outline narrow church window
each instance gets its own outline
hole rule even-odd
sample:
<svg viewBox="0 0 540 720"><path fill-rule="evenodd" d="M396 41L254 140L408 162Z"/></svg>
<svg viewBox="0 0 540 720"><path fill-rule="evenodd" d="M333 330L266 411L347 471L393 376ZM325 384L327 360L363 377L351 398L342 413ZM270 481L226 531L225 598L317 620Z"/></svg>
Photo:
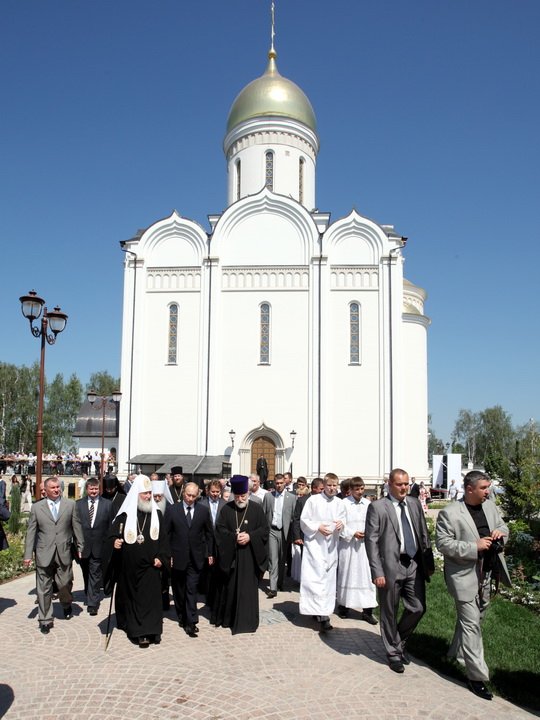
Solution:
<svg viewBox="0 0 540 720"><path fill-rule="evenodd" d="M349 318L350 328L350 364L356 365L360 365L360 307L358 303L354 302L349 305L350 314Z"/></svg>
<svg viewBox="0 0 540 720"><path fill-rule="evenodd" d="M178 318L178 304L171 304L169 307L169 319L168 342L168 364L176 364L177 362Z"/></svg>
<svg viewBox="0 0 540 720"><path fill-rule="evenodd" d="M268 189L273 190L274 180L274 154L271 152L267 152L265 155L265 185Z"/></svg>
<svg viewBox="0 0 540 720"><path fill-rule="evenodd" d="M260 364L270 364L270 305L267 303L262 303L260 307Z"/></svg>
<svg viewBox="0 0 540 720"><path fill-rule="evenodd" d="M236 199L239 200L241 196L241 161L237 159L236 166Z"/></svg>
<svg viewBox="0 0 540 720"><path fill-rule="evenodd" d="M304 158L300 158L299 161L299 202L303 205L304 193L304 166L305 162Z"/></svg>

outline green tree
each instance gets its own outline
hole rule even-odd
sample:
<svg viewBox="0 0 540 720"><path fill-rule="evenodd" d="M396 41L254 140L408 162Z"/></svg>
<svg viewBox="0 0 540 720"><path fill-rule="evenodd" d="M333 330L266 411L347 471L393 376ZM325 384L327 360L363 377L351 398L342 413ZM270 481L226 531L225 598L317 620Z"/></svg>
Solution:
<svg viewBox="0 0 540 720"><path fill-rule="evenodd" d="M37 362L30 367L24 366L18 367L12 364L0 363L0 447L5 451L26 451L35 450L35 441L37 421L37 409L39 389L39 366Z"/></svg>
<svg viewBox="0 0 540 720"><path fill-rule="evenodd" d="M438 438L435 433L432 427L431 415L428 415L428 462L431 463L433 454L444 454L445 450L445 445L442 439Z"/></svg>
<svg viewBox="0 0 540 720"><path fill-rule="evenodd" d="M477 440L480 430L481 421L479 412L478 414L466 409L461 409L457 418L452 435L453 446L456 452L461 452L456 447L461 446L465 451L468 461L474 465L476 461L477 451Z"/></svg>
<svg viewBox="0 0 540 720"><path fill-rule="evenodd" d="M515 444L515 451L506 476L501 479L505 491L501 498L501 502L506 516L510 519L524 519L530 524L531 519L540 512L540 467L534 454L534 448L518 440Z"/></svg>
<svg viewBox="0 0 540 720"><path fill-rule="evenodd" d="M43 444L45 452L58 452L67 450L73 447L73 439L72 435L78 413L83 400L83 390L81 382L74 373L66 384L61 373L57 374L47 389L43 428L44 436Z"/></svg>
<svg viewBox="0 0 540 720"><path fill-rule="evenodd" d="M512 423L510 414L503 410L501 406L497 405L491 408L487 408L479 413L480 421L480 427L477 439L478 460L484 464L495 461L501 463L501 472L504 472L504 461L507 463L513 452L516 436ZM505 476L498 473L500 477Z"/></svg>
<svg viewBox="0 0 540 720"><path fill-rule="evenodd" d="M106 371L99 371L92 374L86 388L87 392L91 390L95 391L100 396L111 396L115 390L119 390L120 386L120 379L115 378Z"/></svg>

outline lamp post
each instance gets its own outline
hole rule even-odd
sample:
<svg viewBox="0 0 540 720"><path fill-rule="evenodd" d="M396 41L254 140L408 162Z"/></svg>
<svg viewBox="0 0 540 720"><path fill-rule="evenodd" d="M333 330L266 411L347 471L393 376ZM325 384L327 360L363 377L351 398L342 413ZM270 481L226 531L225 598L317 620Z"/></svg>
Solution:
<svg viewBox="0 0 540 720"><path fill-rule="evenodd" d="M31 332L34 336L41 339L39 390L36 444L36 474L35 497L38 501L41 496L42 474L43 440L43 417L45 382L45 375L44 371L46 343L53 345L58 334L64 331L68 317L57 305L52 311L48 311L44 300L32 290L26 295L20 297L22 314L29 320ZM37 320L41 317L40 327L34 327L33 322Z"/></svg>
<svg viewBox="0 0 540 720"><path fill-rule="evenodd" d="M113 392L111 400L108 396L98 396L94 389L87 392L87 398L91 405L102 410L101 441L100 470L99 476L100 494L102 493L103 489L104 463L104 452L105 430L105 415L108 404L112 403L113 407L117 408L122 396L121 392L117 390ZM99 405L94 405L97 399L99 401Z"/></svg>
<svg viewBox="0 0 540 720"><path fill-rule="evenodd" d="M295 430L294 429L290 432L291 444L291 459L289 471L292 476L293 470L292 457L292 453L294 449L296 436L297 434Z"/></svg>
<svg viewBox="0 0 540 720"><path fill-rule="evenodd" d="M231 450L235 449L234 448L234 446L235 436L236 434L233 428L229 432L230 439L231 443Z"/></svg>

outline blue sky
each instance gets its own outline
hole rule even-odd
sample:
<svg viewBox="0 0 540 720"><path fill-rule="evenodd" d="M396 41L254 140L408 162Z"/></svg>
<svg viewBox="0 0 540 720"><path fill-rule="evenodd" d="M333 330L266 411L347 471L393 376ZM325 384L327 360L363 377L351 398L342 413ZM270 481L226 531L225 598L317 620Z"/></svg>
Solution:
<svg viewBox="0 0 540 720"><path fill-rule="evenodd" d="M276 0L276 45L280 72L300 85L315 106L321 143L317 179L317 205L335 220L355 209L407 236L405 276L428 291L430 408L435 432L448 440L460 407L478 410L500 403L518 424L540 418L538 368L540 349L538 315L540 118L540 3L536 0L362 0ZM65 332L47 352L47 375L77 373L85 383L92 371L104 369L119 375L123 256L118 242L176 210L208 227L207 214L222 211L226 202L226 175L222 144L229 107L242 87L264 71L269 43L269 0L4 0L0 5L0 72L3 102L0 114L0 244L3 262L0 320L3 336L0 361L28 365L38 358L39 347L20 312L18 297L33 288L52 305L60 304L70 318Z"/></svg>

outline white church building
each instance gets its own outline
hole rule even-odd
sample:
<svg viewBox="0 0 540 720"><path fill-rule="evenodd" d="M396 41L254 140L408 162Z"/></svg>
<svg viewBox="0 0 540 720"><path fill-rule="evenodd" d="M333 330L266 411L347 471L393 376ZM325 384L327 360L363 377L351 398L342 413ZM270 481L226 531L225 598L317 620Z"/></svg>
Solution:
<svg viewBox="0 0 540 720"><path fill-rule="evenodd" d="M250 474L261 452L267 459L270 473L288 471L311 478L332 471L342 478L360 475L369 483L382 480L392 467L402 467L419 478L428 477L427 334L429 320L424 313L425 292L403 278L405 239L389 225L379 225L356 212L330 223L330 213L318 211L316 182L319 142L314 111L302 89L278 73L273 43L265 73L247 85L234 100L228 118L223 146L227 168L228 202L223 213L209 216L209 229L175 212L121 244L126 252L121 366L122 396L118 457L120 473L133 466L165 472L174 464L184 465L184 473L220 476L230 462L233 473Z"/></svg>

